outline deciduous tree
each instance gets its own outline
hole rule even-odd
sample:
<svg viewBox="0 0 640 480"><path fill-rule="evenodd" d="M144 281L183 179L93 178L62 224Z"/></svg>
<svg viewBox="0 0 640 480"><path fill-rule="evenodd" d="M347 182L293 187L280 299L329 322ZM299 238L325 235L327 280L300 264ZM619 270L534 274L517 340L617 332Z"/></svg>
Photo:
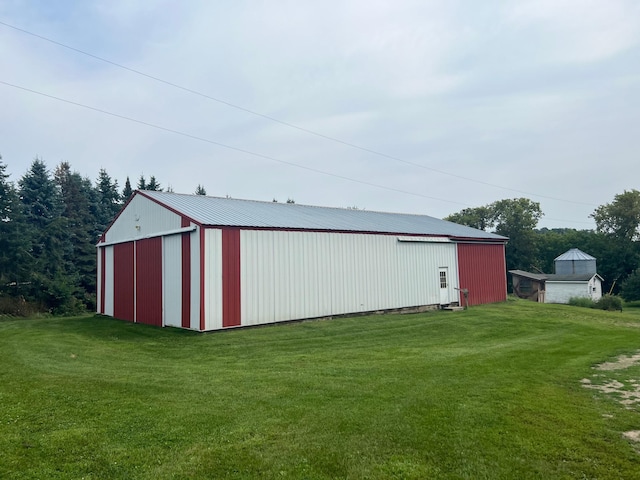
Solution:
<svg viewBox="0 0 640 480"><path fill-rule="evenodd" d="M489 229L500 235L509 237L506 249L506 260L508 269L530 269L532 264L536 263L536 237L534 233L534 229L543 214L538 203L525 198L499 200L486 206L466 209L445 218L446 220L484 230Z"/></svg>
<svg viewBox="0 0 640 480"><path fill-rule="evenodd" d="M452 214L445 218L445 220L483 230L493 227L494 218L492 205L464 209L457 213Z"/></svg>
<svg viewBox="0 0 640 480"><path fill-rule="evenodd" d="M615 195L613 202L599 206L590 216L596 221L596 227L598 232L611 235L621 240L627 240L631 241L640 239L640 191L634 189Z"/></svg>

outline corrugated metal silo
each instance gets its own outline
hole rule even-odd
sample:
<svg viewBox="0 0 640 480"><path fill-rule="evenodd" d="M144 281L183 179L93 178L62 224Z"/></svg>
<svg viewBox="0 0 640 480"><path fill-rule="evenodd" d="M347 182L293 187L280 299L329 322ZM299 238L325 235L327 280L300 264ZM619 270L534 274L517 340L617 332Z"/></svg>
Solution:
<svg viewBox="0 0 640 480"><path fill-rule="evenodd" d="M592 274L597 273L596 266L596 259L576 248L572 248L563 254L559 256L554 260L555 274L560 275L569 275Z"/></svg>

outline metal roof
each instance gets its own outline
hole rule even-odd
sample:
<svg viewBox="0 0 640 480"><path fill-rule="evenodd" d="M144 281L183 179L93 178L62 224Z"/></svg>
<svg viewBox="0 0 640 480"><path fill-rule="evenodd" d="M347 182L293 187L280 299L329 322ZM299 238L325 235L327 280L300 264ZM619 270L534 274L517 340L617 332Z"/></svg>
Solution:
<svg viewBox="0 0 640 480"><path fill-rule="evenodd" d="M424 215L389 213L354 209L321 207L296 204L257 201L152 191L137 191L135 195L140 194L185 216L202 225L264 228L362 232L370 232L443 236L494 241L507 241L506 237Z"/></svg>
<svg viewBox="0 0 640 480"><path fill-rule="evenodd" d="M580 260L578 261L587 260L596 260L595 258L588 254L576 248L573 248L554 259L554 261L571 261Z"/></svg>
<svg viewBox="0 0 640 480"><path fill-rule="evenodd" d="M508 270L510 274L515 275L540 281L546 280L549 276L547 274L543 274L528 272L520 270Z"/></svg>
<svg viewBox="0 0 640 480"><path fill-rule="evenodd" d="M539 281L560 282L590 281L594 276L604 280L599 274L595 273L573 274L568 274L564 275L560 274L543 274L528 272L520 270L509 270L510 274Z"/></svg>
<svg viewBox="0 0 640 480"><path fill-rule="evenodd" d="M583 281L589 281L592 277L597 277L603 280L601 276L596 273L586 273L582 274L549 274L547 280L551 282L560 282Z"/></svg>

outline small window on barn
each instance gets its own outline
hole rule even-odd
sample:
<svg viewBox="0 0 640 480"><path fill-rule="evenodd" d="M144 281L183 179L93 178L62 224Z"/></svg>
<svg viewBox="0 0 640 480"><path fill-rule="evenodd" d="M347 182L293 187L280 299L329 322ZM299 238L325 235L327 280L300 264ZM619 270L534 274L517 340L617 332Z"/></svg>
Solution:
<svg viewBox="0 0 640 480"><path fill-rule="evenodd" d="M441 271L440 274L440 288L447 288L447 275L445 271Z"/></svg>
<svg viewBox="0 0 640 480"><path fill-rule="evenodd" d="M528 294L532 292L533 285L531 279L526 278L522 278L519 284L519 288L520 292L524 294Z"/></svg>

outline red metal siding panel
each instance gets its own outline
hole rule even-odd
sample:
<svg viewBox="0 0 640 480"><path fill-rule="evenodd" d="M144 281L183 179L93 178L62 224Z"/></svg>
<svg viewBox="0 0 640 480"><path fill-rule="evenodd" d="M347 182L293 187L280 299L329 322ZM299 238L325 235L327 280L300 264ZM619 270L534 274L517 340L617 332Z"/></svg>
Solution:
<svg viewBox="0 0 640 480"><path fill-rule="evenodd" d="M114 317L120 319L134 322L134 242L128 242L114 245L114 266Z"/></svg>
<svg viewBox="0 0 640 480"><path fill-rule="evenodd" d="M504 244L461 244L457 245L458 251L459 285L461 289L469 289L469 305L474 305L497 302L506 300L507 289L506 280L506 272ZM461 304L465 300L461 298Z"/></svg>
<svg viewBox="0 0 640 480"><path fill-rule="evenodd" d="M238 326L241 324L241 295L240 268L240 229L226 228L222 230L222 278L223 282L222 293L223 327Z"/></svg>
<svg viewBox="0 0 640 480"><path fill-rule="evenodd" d="M181 324L183 328L190 328L191 324L191 244L190 233L182 233L182 256L181 260L182 270L182 290L181 294L182 298L181 304L182 308L181 317Z"/></svg>
<svg viewBox="0 0 640 480"><path fill-rule="evenodd" d="M99 248L100 254L100 290L100 298L99 313L104 314L105 312L105 299L106 287L105 283L106 279L106 247L101 247L103 248Z"/></svg>
<svg viewBox="0 0 640 480"><path fill-rule="evenodd" d="M162 236L138 241L136 243L136 322L157 326L162 326Z"/></svg>

